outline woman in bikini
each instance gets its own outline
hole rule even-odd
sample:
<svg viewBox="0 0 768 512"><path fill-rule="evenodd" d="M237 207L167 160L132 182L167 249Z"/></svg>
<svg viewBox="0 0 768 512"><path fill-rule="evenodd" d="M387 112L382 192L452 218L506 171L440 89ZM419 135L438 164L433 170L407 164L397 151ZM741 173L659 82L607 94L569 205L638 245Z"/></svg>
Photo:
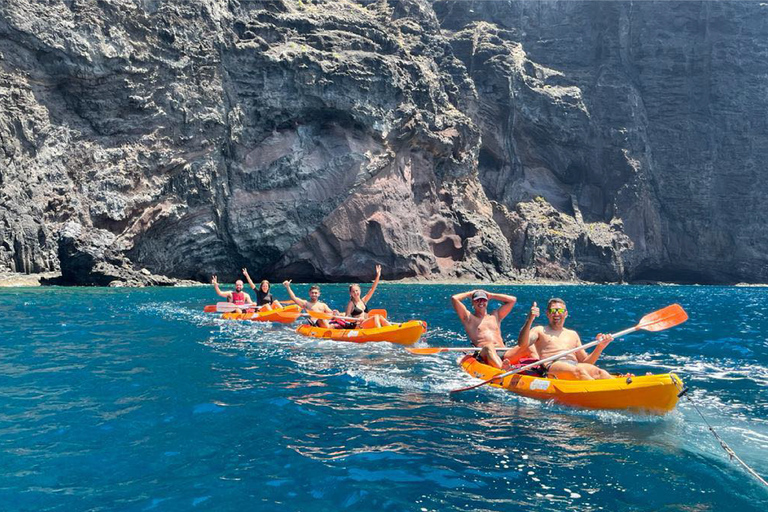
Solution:
<svg viewBox="0 0 768 512"><path fill-rule="evenodd" d="M344 324L342 328L377 328L390 325L390 322L382 316L377 314L369 316L367 303L374 293L379 282L381 271L381 266L376 264L376 276L372 286L365 296L361 298L361 287L357 284L353 284L349 286L350 299L346 307L345 316L354 318L355 320L351 320L342 321Z"/></svg>

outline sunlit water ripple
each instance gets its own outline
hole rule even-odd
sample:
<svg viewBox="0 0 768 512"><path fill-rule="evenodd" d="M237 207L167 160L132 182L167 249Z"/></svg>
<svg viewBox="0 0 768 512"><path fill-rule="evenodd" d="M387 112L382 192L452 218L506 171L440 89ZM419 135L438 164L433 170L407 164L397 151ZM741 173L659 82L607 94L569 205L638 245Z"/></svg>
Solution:
<svg viewBox="0 0 768 512"><path fill-rule="evenodd" d="M691 405L684 400L666 417L570 409L484 388L449 398L448 391L477 381L457 369L456 354L415 358L392 344L347 344L302 338L285 326L227 321L201 311L216 298L209 288L124 290L47 288L0 291L0 441L3 471L0 475L1 510L303 510L512 510L524 507L539 510L762 510L768 502L768 493L727 457ZM600 364L614 371L677 372L691 389L690 396L725 441L760 474L768 476L768 320L765 288L589 286L491 288L518 296L520 303L504 323L506 339L513 342L531 301L559 295L569 302L569 324L588 339L597 332L614 332L635 324L643 314L678 301L692 317L685 325L664 332L633 334L609 346ZM392 319L426 319L430 331L419 345L466 346L462 330L448 302L458 286L383 285L375 296L376 306L386 305ZM323 297L338 307L344 306L345 285L323 285Z"/></svg>

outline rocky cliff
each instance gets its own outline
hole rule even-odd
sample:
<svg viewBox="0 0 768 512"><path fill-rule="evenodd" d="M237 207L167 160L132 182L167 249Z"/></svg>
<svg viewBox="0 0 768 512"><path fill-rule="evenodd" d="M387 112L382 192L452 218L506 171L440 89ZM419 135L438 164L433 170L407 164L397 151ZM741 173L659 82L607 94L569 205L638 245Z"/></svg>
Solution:
<svg viewBox="0 0 768 512"><path fill-rule="evenodd" d="M253 275L314 280L360 280L370 278L375 262L384 265L384 278L544 278L607 281L768 282L765 185L760 180L768 139L766 126L768 26L766 6L749 2L493 2L457 0L351 1L234 1L74 0L59 2L7 0L0 5L0 266L24 273L61 269L63 282L77 284L169 284L172 278L206 279L212 272L230 280L247 264Z"/></svg>

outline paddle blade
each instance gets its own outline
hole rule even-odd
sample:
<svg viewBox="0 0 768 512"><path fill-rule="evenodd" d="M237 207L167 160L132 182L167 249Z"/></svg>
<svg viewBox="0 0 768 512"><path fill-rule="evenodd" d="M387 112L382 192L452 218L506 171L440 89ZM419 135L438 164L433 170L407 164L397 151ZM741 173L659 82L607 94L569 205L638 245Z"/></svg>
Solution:
<svg viewBox="0 0 768 512"><path fill-rule="evenodd" d="M383 309L373 309L367 312L369 317L376 315L379 315L384 318L387 318L387 310Z"/></svg>
<svg viewBox="0 0 768 512"><path fill-rule="evenodd" d="M238 305L228 302L219 302L214 305L208 305L204 307L204 312L216 312L225 313L234 312L238 309L242 311L251 310L255 307L255 304L250 304Z"/></svg>
<svg viewBox="0 0 768 512"><path fill-rule="evenodd" d="M334 318L334 314L308 310L307 313L310 317L317 319L328 320Z"/></svg>
<svg viewBox="0 0 768 512"><path fill-rule="evenodd" d="M414 354L424 355L425 354L435 354L447 351L443 348L437 347L427 347L425 348L406 348L406 350Z"/></svg>
<svg viewBox="0 0 768 512"><path fill-rule="evenodd" d="M673 304L664 308L648 314L643 317L638 324L636 328L654 332L667 329L683 323L688 319L688 315L679 304Z"/></svg>
<svg viewBox="0 0 768 512"><path fill-rule="evenodd" d="M298 319L303 314L299 311L277 311L279 312L274 312L264 316L269 316L270 318L274 318L278 321L283 322L292 322Z"/></svg>

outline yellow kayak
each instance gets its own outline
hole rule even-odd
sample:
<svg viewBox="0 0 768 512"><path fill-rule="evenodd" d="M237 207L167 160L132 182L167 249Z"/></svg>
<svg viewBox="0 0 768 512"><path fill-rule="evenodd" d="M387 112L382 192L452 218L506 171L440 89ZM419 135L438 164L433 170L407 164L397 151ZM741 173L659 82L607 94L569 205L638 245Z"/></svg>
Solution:
<svg viewBox="0 0 768 512"><path fill-rule="evenodd" d="M500 383L494 382L487 385L504 388L519 395L542 400L551 400L564 405L593 409L624 410L662 415L672 410L678 401L678 392L683 389L682 381L673 373L595 380L562 380L518 374L507 376ZM469 374L480 379L486 380L505 372L477 361L472 355L461 358L459 364Z"/></svg>
<svg viewBox="0 0 768 512"><path fill-rule="evenodd" d="M399 324L394 324L378 328L348 329L340 329L316 327L306 324L299 327L296 332L305 336L349 342L361 343L368 342L389 342L404 345L413 345L426 331L426 323L417 319Z"/></svg>

